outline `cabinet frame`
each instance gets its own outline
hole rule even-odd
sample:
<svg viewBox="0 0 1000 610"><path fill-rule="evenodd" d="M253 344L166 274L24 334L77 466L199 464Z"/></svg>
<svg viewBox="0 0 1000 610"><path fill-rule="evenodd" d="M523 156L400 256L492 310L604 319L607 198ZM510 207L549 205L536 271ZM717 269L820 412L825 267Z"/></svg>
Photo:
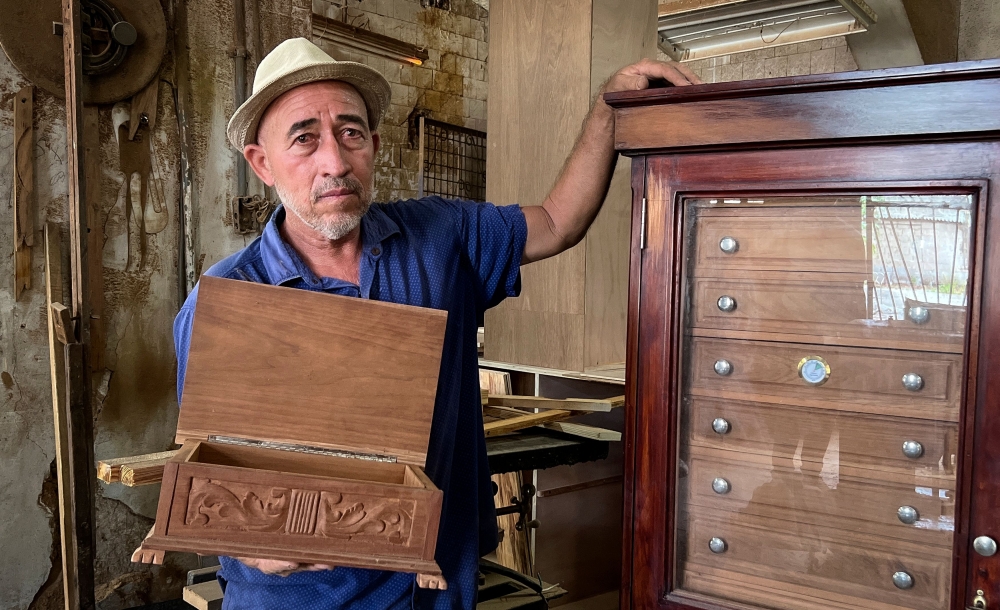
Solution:
<svg viewBox="0 0 1000 610"><path fill-rule="evenodd" d="M627 383L630 397L626 429L627 466L622 607L687 609L734 608L738 605L719 605L709 600L672 594L675 533L674 515L680 384L682 358L684 198L701 196L808 195L967 193L975 196L970 267L971 280L963 379L952 574L952 609L964 609L979 588L986 590L990 599L1000 601L1000 571L994 558L982 558L971 553L972 532L998 534L1000 518L989 515L988 506L1000 503L1000 473L995 466L1000 454L983 437L1000 432L1000 409L990 406L1000 395L1000 384L979 373L1000 366L1000 349L979 338L1000 336L1000 296L991 295L1000 285L989 277L1000 271L998 215L989 213L990 183L1000 177L1000 146L995 142L941 142L859 146L852 144L754 150L744 145L735 151L643 156L633 160L633 192L634 196ZM987 251L987 231L994 239Z"/></svg>

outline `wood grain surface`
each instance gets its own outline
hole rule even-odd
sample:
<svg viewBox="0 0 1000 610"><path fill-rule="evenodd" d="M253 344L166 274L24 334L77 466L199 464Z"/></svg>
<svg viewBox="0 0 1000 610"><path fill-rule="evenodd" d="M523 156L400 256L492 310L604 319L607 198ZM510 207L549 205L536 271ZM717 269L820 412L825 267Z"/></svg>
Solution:
<svg viewBox="0 0 1000 610"><path fill-rule="evenodd" d="M281 442L393 456L404 462L421 465L425 462L446 323L446 312L203 276L193 324L191 345L177 434L177 442L214 435Z"/></svg>
<svg viewBox="0 0 1000 610"><path fill-rule="evenodd" d="M753 341L693 338L688 352L691 378L690 394L694 395L857 412L957 422L962 388L962 356L950 354ZM798 364L803 358L822 357L830 365L831 373L827 382L818 386L809 386L798 374ZM915 373L922 377L924 385L920 391L908 391L902 384L903 375ZM732 363L733 371L728 377L716 374L714 364L722 358Z"/></svg>

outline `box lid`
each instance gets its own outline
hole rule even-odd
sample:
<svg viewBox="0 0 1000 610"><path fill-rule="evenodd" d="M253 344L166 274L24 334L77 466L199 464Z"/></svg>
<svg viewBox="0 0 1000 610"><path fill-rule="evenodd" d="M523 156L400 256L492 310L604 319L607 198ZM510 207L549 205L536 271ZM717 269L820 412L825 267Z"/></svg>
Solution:
<svg viewBox="0 0 1000 610"><path fill-rule="evenodd" d="M211 277L202 277L195 311L176 441L214 437L260 441L391 457L409 464L425 465L447 319L444 311Z"/></svg>

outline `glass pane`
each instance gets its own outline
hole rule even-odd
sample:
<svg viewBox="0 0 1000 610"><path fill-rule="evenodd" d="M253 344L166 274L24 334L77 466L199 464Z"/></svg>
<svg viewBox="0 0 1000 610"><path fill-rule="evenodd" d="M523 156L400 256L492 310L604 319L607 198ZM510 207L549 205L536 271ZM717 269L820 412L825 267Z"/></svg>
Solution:
<svg viewBox="0 0 1000 610"><path fill-rule="evenodd" d="M959 411L966 328L973 198L966 195L689 199L685 201L685 304L676 518L675 595L738 603L740 607L792 610L865 609L945 609L949 607Z"/></svg>

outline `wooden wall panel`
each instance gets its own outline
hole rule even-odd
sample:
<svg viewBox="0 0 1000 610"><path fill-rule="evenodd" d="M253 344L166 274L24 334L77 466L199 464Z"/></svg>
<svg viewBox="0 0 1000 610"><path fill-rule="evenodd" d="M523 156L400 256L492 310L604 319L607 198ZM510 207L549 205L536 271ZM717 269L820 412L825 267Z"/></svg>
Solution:
<svg viewBox="0 0 1000 610"><path fill-rule="evenodd" d="M489 110L488 114L487 199L498 204L540 205L556 179L572 147L588 108L591 86L590 62L591 0L494 0L490 6ZM583 349L569 349L582 342L582 325L569 321L584 314L584 290L585 252L583 244L559 256L527 267L522 272L522 297L508 300L486 315L486 357L491 359L582 370ZM507 324L527 329L542 321L559 326L558 332L543 334L554 341L528 340Z"/></svg>
<svg viewBox="0 0 1000 610"><path fill-rule="evenodd" d="M584 350L584 368L625 361L629 251L631 211L630 160L620 156L604 206L586 237L586 268ZM609 76L624 66L646 58L656 58L657 5L653 0L593 0L591 92L594 96Z"/></svg>

